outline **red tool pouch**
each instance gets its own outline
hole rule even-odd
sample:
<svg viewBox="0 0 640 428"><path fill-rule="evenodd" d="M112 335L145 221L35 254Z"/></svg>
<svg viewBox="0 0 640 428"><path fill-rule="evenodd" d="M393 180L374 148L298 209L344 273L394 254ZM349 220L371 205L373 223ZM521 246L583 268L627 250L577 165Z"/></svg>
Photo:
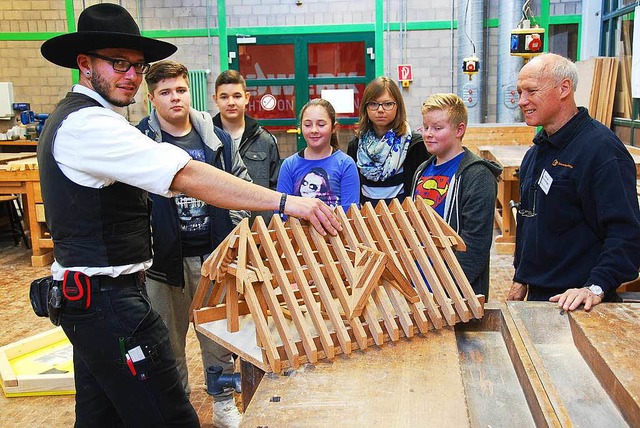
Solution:
<svg viewBox="0 0 640 428"><path fill-rule="evenodd" d="M62 291L65 298L70 301L79 301L84 299L86 309L90 308L91 300L91 278L81 272L65 271L62 287Z"/></svg>

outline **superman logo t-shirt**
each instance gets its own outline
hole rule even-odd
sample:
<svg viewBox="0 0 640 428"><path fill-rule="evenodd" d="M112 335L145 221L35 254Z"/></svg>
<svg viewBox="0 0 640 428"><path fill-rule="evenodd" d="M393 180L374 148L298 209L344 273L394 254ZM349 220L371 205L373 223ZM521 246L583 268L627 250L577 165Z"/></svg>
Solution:
<svg viewBox="0 0 640 428"><path fill-rule="evenodd" d="M440 165L435 165L435 162L430 164L423 172L417 183L414 196L420 196L442 217L444 217L444 212L446 199L449 189L451 180L457 170L464 153L464 151L454 158Z"/></svg>

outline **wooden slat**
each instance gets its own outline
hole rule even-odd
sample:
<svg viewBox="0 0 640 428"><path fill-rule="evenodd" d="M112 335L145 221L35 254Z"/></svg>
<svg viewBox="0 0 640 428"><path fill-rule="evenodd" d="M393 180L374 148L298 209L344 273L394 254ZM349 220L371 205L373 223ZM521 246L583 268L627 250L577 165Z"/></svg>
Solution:
<svg viewBox="0 0 640 428"><path fill-rule="evenodd" d="M299 368L299 354L286 324L284 314L276 296L268 274L266 273L267 269L263 263L257 247L253 240L249 240L247 249L249 257L254 266L258 267L259 270L265 272L263 279L258 286L262 292L265 302L268 306L270 314L275 324L290 363L293 368Z"/></svg>
<svg viewBox="0 0 640 428"><path fill-rule="evenodd" d="M189 310L189 320L193 322L193 310L203 307L206 293L209 291L210 287L211 281L208 276L201 276L199 283L191 303Z"/></svg>
<svg viewBox="0 0 640 428"><path fill-rule="evenodd" d="M415 258L427 279L445 320L448 325L455 325L455 312L452 306L452 298L456 306L457 312L461 319L465 322L469 320L468 308L462 303L460 294L456 295L457 289L455 283L449 274L440 257L436 257L438 253L428 232L424 231L420 238L415 234L414 228L425 227L419 221L412 227L402 207L397 199L389 205L389 211L392 212L401 232L406 236ZM426 255L422 250L421 244L428 250ZM444 288L449 292L450 299L445 292ZM406 206L413 206L413 203L407 203Z"/></svg>
<svg viewBox="0 0 640 428"><path fill-rule="evenodd" d="M384 335L377 318L368 305L364 307L363 316L367 322L367 326L369 330L375 344L379 346L384 343ZM368 298L371 299L371 297Z"/></svg>
<svg viewBox="0 0 640 428"><path fill-rule="evenodd" d="M346 315L359 348L362 349L367 349L367 337L359 317L351 317L349 313L349 296L344 283L337 269L336 265L329 256L329 249L323 237L313 229L311 236L321 258L321 262L327 267L326 273L342 307ZM350 260L342 243L338 236L334 237L331 235L330 240L344 269L351 271L353 269L350 264Z"/></svg>
<svg viewBox="0 0 640 428"><path fill-rule="evenodd" d="M335 355L334 345L327 328L306 278L304 276L294 248L280 219L274 219L277 221L272 221L279 241L286 258L291 267L299 289L303 298L307 310L318 333L324 351L328 358L333 358Z"/></svg>
<svg viewBox="0 0 640 428"><path fill-rule="evenodd" d="M411 244L415 246L417 242L421 242L424 247L429 258L428 260L422 260L423 256L416 247L413 253L417 253L421 266L425 264L429 265L432 263L447 292L448 295L451 300L455 306L456 312L463 322L468 321L470 316L469 309L464 301L456 283L450 273L442 257L440 257L439 250L435 245L424 223L420 221L420 215L414 204L407 203L403 205L412 221L418 236L412 239L415 243ZM404 212L399 209L400 203L392 204L392 210L397 213L397 217L403 220L403 224L409 222L405 216ZM414 232L411 228L409 232ZM441 235L440 238L446 238Z"/></svg>
<svg viewBox="0 0 640 428"><path fill-rule="evenodd" d="M228 321L227 328L229 332L235 332L239 331L239 319L238 306L239 296L235 280L232 276L226 276L223 281L225 288L225 298L227 318Z"/></svg>
<svg viewBox="0 0 640 428"><path fill-rule="evenodd" d="M377 290L371 293L371 297L376 305L384 323L386 331L390 338L394 342L399 340L399 330L394 317L394 312L392 307L385 293L382 293Z"/></svg>
<svg viewBox="0 0 640 428"><path fill-rule="evenodd" d="M379 280L386 266L386 255L383 253L371 248L365 247L360 253L360 259L359 263L356 267L356 275L355 282L352 286L352 299L349 317L358 317L361 313L364 305L374 288L379 286Z"/></svg>
<svg viewBox="0 0 640 428"><path fill-rule="evenodd" d="M368 223L372 233L376 240L379 249L387 254L389 258L387 265L387 271L395 284L400 291L404 290L408 295L408 287L415 293L417 293L401 270L401 264L387 236L386 235L377 215L371 204L364 204L363 209L369 220ZM410 338L413 334L413 323L408 315L404 310L399 310L402 306L399 298L395 292L387 293L398 314L406 336ZM422 310L417 305L417 301L412 299L410 306L415 317L417 326L421 333L425 333L428 329L427 321ZM374 245L374 242L369 242L368 245Z"/></svg>
<svg viewBox="0 0 640 428"><path fill-rule="evenodd" d="M236 282L236 288L239 293L243 293L242 288L246 277L247 263L247 246L250 233L248 225L249 218L244 218L238 226L239 232L238 253L236 258L237 272L235 276Z"/></svg>
<svg viewBox="0 0 640 428"><path fill-rule="evenodd" d="M405 246L403 237L398 227L393 220L390 212L385 204L378 204L376 208L388 235L390 237L394 247L398 254L405 272L407 272L422 301L425 306L429 318L436 329L443 328L443 317L434 301L433 297L416 265L413 257Z"/></svg>
<svg viewBox="0 0 640 428"><path fill-rule="evenodd" d="M351 353L351 340L333 299L332 295L325 279L318 268L318 263L312 253L311 248L298 219L292 218L288 220L294 236L299 245L306 263L308 267L317 289L326 312L327 312L334 328L343 353L347 355Z"/></svg>
<svg viewBox="0 0 640 428"><path fill-rule="evenodd" d="M270 366L274 372L280 372L281 362L276 346L270 334L266 319L259 315L255 315L261 313L258 300L252 284L243 284L245 299L251 311L256 328L257 338L260 346L262 346L268 358ZM228 288L234 288L233 286Z"/></svg>
<svg viewBox="0 0 640 428"><path fill-rule="evenodd" d="M462 294L466 299L469 307L476 318L481 318L483 314L483 307L471 286L462 269L458 263L451 247L445 246L440 252L450 269ZM426 204L422 198L418 197L416 200L416 205L418 209L429 228L431 230L440 235L442 234L439 224L434 217L438 215Z"/></svg>
<svg viewBox="0 0 640 428"><path fill-rule="evenodd" d="M283 266L273 240L270 239L269 234L262 217L256 217L254 224L254 228L256 228L261 239L262 244L261 246L268 258L266 262L275 276L281 292L287 305L287 308L301 340L307 357L310 363L315 363L317 360L317 350L312 337L308 329L295 295L291 284L288 277L284 274L285 270ZM280 218L276 220L281 223L279 227L283 227ZM270 224L274 224L273 218Z"/></svg>

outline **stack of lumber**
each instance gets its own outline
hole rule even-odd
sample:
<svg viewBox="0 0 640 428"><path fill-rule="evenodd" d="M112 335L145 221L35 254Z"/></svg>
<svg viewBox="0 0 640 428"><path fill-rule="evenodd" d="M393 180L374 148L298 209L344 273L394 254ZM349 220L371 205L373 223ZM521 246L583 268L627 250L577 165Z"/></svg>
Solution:
<svg viewBox="0 0 640 428"><path fill-rule="evenodd" d="M577 63L579 77L578 87L576 93L576 100L578 104L587 107L591 116L610 128L612 119L616 94L616 88L618 77L619 62L617 58L607 57L597 57L585 61L581 61Z"/></svg>
<svg viewBox="0 0 640 428"><path fill-rule="evenodd" d="M9 171L17 171L34 170L38 170L38 165L36 156L29 157L20 159L7 162L6 169Z"/></svg>
<svg viewBox="0 0 640 428"><path fill-rule="evenodd" d="M620 63L618 85L615 100L614 113L616 117L631 119L632 113L632 105L633 103L631 87L631 67L632 59L631 55L620 57Z"/></svg>
<svg viewBox="0 0 640 428"><path fill-rule="evenodd" d="M632 106L633 102L631 89L632 73L632 57L633 21L622 20L621 25L621 42L620 46L621 50L619 60L620 58L619 78L614 108L614 113L616 117L632 119Z"/></svg>
<svg viewBox="0 0 640 428"><path fill-rule="evenodd" d="M500 145L531 145L537 128L523 124L495 124L474 124L467 127L463 141L463 145L476 154L480 154L479 146L489 145L493 146Z"/></svg>
<svg viewBox="0 0 640 428"><path fill-rule="evenodd" d="M0 153L0 170L14 171L18 170L33 169L37 169L37 159L35 153Z"/></svg>

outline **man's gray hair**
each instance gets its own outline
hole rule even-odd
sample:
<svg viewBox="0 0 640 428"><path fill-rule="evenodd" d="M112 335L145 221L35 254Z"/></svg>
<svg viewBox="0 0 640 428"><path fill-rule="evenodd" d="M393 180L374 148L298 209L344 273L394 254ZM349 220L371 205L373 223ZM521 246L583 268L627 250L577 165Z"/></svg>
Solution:
<svg viewBox="0 0 640 428"><path fill-rule="evenodd" d="M533 58L530 62L543 62L542 72L551 76L554 80L555 84L559 84L562 80L567 79L571 80L573 91L576 92L578 81L578 72L575 63L568 59L560 55L552 53L543 53Z"/></svg>

